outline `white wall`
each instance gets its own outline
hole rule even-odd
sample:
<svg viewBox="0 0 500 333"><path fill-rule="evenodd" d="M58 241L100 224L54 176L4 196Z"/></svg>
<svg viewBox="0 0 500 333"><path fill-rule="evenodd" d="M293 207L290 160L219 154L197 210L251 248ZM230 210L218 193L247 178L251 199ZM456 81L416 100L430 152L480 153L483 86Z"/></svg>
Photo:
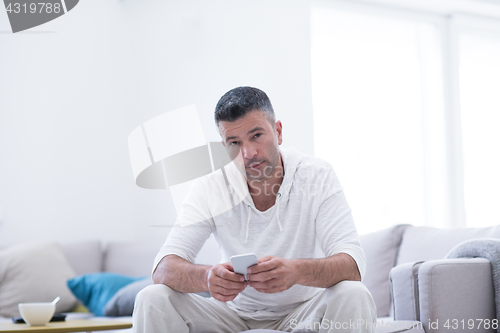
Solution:
<svg viewBox="0 0 500 333"><path fill-rule="evenodd" d="M127 140L129 133L143 122L167 111L190 104L197 105L207 140L218 140L213 121L213 109L219 97L233 87L244 85L256 86L267 92L273 102L278 118L284 122L284 143L313 154L312 111L310 75L310 41L309 2L298 0L192 1L140 0L84 0L63 17L22 33L11 34L6 12L0 8L0 246L39 240L57 240L65 242L90 239L113 240L149 240L162 243L169 229L149 226L174 222L175 216L168 191L140 189L134 183L128 155Z"/></svg>

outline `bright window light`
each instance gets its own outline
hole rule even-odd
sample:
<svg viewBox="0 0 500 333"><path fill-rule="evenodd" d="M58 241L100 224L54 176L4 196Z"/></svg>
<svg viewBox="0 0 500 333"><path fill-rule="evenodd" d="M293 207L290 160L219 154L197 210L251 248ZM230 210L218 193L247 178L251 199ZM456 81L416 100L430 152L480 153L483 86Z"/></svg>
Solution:
<svg viewBox="0 0 500 333"><path fill-rule="evenodd" d="M479 227L500 224L500 211L498 207L500 200L500 44L500 35L490 35L471 32L460 34L460 86L464 163L464 178L466 221L468 227Z"/></svg>
<svg viewBox="0 0 500 333"><path fill-rule="evenodd" d="M439 32L431 23L327 8L319 8L312 11L312 81L313 91L315 155L330 162L336 171L344 188L359 232L363 234L401 223L417 225L429 224L429 219L442 219L443 186L437 186L430 180L442 178L442 139L435 139L443 133L442 118L441 62L439 46Z"/></svg>

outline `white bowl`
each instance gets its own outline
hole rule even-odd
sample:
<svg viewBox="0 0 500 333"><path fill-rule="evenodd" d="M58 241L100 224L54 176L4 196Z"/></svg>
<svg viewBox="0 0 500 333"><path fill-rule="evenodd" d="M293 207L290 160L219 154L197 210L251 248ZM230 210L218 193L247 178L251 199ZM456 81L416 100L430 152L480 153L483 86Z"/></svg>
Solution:
<svg viewBox="0 0 500 333"><path fill-rule="evenodd" d="M25 322L32 326L42 326L48 323L54 315L56 306L51 302L41 302L39 303L21 303L18 305L20 313Z"/></svg>

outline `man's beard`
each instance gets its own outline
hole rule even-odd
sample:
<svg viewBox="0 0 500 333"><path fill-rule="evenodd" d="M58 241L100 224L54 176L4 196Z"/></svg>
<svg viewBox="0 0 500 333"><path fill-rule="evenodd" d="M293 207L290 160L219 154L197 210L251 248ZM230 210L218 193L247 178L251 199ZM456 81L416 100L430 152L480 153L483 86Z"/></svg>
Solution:
<svg viewBox="0 0 500 333"><path fill-rule="evenodd" d="M267 178L272 178L278 165L279 159L279 151L277 148L272 151L270 155L270 159L265 159L257 161L253 161L253 160L246 164L247 168L254 164L258 164L262 163L261 167L257 170L250 172L246 171L246 176L249 181L259 181L264 180Z"/></svg>

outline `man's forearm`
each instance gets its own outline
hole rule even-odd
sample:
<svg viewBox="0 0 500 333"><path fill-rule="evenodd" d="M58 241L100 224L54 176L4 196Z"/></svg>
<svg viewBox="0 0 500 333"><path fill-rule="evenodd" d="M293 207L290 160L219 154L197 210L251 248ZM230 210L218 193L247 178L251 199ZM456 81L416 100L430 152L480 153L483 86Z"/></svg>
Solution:
<svg viewBox="0 0 500 333"><path fill-rule="evenodd" d="M341 281L346 280L359 281L361 280L359 271L356 262L350 255L344 253L340 253L329 257L318 259L297 259L293 260L298 277L297 284L314 287L327 288Z"/></svg>
<svg viewBox="0 0 500 333"><path fill-rule="evenodd" d="M177 291L186 293L203 292L208 291L208 281L207 283L208 274L212 266L200 265L191 263L176 255L167 255L159 263L153 274L153 282L156 284L164 284Z"/></svg>

